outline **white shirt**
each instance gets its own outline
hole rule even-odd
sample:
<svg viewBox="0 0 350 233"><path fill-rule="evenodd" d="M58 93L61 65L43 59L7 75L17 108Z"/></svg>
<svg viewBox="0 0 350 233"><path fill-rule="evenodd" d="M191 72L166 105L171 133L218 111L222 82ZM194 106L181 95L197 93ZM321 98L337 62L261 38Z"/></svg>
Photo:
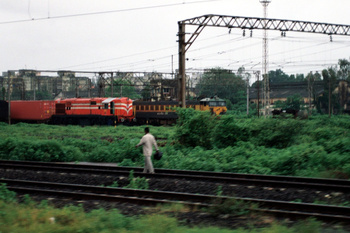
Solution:
<svg viewBox="0 0 350 233"><path fill-rule="evenodd" d="M149 156L149 158L152 154L153 150L152 146L154 145L156 150L158 150L158 147L155 139L154 136L149 133L146 133L141 139L139 144L136 145L139 146L143 145L143 152L144 156Z"/></svg>

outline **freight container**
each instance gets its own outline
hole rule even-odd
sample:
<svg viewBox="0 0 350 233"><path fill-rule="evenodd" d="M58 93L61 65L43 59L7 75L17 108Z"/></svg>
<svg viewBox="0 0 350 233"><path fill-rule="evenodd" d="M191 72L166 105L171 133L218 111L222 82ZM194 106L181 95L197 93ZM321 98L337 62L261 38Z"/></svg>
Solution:
<svg viewBox="0 0 350 233"><path fill-rule="evenodd" d="M10 112L11 110L11 120L19 121L36 122L47 122L55 112L55 101L45 100L40 100L38 101L11 101Z"/></svg>

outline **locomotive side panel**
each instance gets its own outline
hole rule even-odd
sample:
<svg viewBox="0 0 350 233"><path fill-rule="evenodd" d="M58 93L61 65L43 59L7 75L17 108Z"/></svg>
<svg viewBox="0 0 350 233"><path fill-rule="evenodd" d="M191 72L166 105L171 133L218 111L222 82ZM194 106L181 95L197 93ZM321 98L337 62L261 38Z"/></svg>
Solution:
<svg viewBox="0 0 350 233"><path fill-rule="evenodd" d="M154 102L142 101L134 101L134 106L136 114L135 113L137 123L140 124L163 125L168 125L173 124L177 121L178 116L175 111L175 108L180 106L179 105L177 101L158 101Z"/></svg>
<svg viewBox="0 0 350 233"><path fill-rule="evenodd" d="M134 118L134 114L132 104L133 101L126 97L118 98L113 97L111 98L74 98L62 100L57 100L56 106L60 106L60 110L64 105L64 114L61 109L54 117L54 124L69 124L92 125L96 124L103 125L114 125L120 122L131 122Z"/></svg>
<svg viewBox="0 0 350 233"><path fill-rule="evenodd" d="M65 104L65 114L68 115L99 115L101 111L101 99L86 99L75 98L71 99L67 99L58 101L57 102L61 104Z"/></svg>
<svg viewBox="0 0 350 233"><path fill-rule="evenodd" d="M176 123L178 116L175 109L177 107L179 107L179 103L176 101L157 101L153 102L145 101L134 101L134 105L136 113L136 119L139 124L143 124L164 125ZM227 109L225 101L216 97L199 100L201 101L190 100L186 102L186 108L192 108L196 110L203 111L210 111L212 114L219 115L226 113Z"/></svg>

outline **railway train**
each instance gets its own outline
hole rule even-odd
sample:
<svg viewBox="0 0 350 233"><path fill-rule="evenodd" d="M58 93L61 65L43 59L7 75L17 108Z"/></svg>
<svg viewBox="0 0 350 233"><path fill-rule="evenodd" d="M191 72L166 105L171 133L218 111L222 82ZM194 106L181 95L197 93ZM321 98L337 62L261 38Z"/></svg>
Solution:
<svg viewBox="0 0 350 233"><path fill-rule="evenodd" d="M137 122L140 124L163 125L169 125L175 123L178 117L176 113L176 108L180 107L179 102L175 101L158 101L154 102L144 101L134 101L135 114ZM186 102L186 108L192 108L196 110L205 111L209 111L213 114L217 115L221 115L227 113L227 109L225 100L215 97L210 98L204 98L199 101L195 101L191 100Z"/></svg>
<svg viewBox="0 0 350 233"><path fill-rule="evenodd" d="M46 123L58 125L66 125L70 124L75 125L115 125L119 124L136 125L148 124L155 125L166 125L175 123L178 117L175 108L179 107L179 103L175 101L158 101L154 102L144 101L134 101L126 97L116 98L76 98L52 100L44 100L30 101L22 100L12 101L9 108L7 101L0 101L0 121L8 121L8 110L10 107L11 122ZM187 107L203 111L209 111L213 114L218 115L224 114L227 110L225 101L216 97L211 98L206 98L199 101L187 101Z"/></svg>

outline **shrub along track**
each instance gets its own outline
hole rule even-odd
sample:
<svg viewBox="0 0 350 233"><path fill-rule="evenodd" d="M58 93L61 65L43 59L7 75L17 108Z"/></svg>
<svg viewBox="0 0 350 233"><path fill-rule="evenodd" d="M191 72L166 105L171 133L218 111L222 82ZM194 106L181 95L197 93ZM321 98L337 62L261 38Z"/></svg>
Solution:
<svg viewBox="0 0 350 233"><path fill-rule="evenodd" d="M342 204L350 199L350 182L345 180L300 178L294 177L250 175L229 173L197 172L156 169L157 174L140 174L141 168L130 168L111 166L81 165L71 164L0 161L0 183L7 183L10 189L22 194L27 193L38 193L44 186L46 191L40 191L40 195L54 196L56 200L64 197L66 201L70 199L83 199L108 202L113 201L146 205L153 205L157 203L174 203L180 201L188 206L197 207L206 207L213 206L213 201L226 205L225 200L247 201L259 204L259 210L286 216L314 216L321 219L341 221L350 220L350 208L345 207L310 204L316 201L329 204ZM129 183L128 178L130 170L134 170L134 176L145 176L148 180L150 190L132 190L117 188L105 188L100 185L109 186L118 183L119 188L125 186ZM41 181L41 183L23 182L13 180ZM53 190L61 190L57 193L53 193ZM208 218L207 214L201 216ZM49 184L53 181L57 184ZM299 202L303 203L294 203L290 201ZM141 210L136 208L139 213Z"/></svg>

